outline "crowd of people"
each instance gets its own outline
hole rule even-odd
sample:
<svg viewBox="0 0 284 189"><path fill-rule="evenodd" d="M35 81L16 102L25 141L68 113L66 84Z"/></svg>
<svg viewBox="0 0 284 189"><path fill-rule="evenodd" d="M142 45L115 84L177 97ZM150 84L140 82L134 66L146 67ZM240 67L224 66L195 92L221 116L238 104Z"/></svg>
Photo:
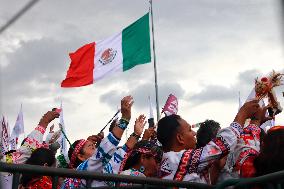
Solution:
<svg viewBox="0 0 284 189"><path fill-rule="evenodd" d="M85 171L94 171L100 173L109 173L145 177L151 177L181 181L189 181L213 185L230 178L245 178L263 175L278 171L284 170L284 126L274 126L265 132L260 126L275 115L267 116L267 109L276 109L275 113L280 113L282 110L275 99L270 99L270 105L261 107L258 100L252 100L245 103L239 110L231 124L226 127L221 128L219 123L213 120L206 120L200 124L200 127L196 133L182 116L173 114L160 119L155 127L145 128L147 121L143 114L135 118L134 131L122 146L118 146L124 132L129 126L133 101L132 96L126 96L121 101L121 118L113 121L110 126L107 137L102 133L90 136L86 139L78 139L69 147L67 162L63 156L56 157L56 141L54 133L50 132L50 137L44 141L43 136L52 120L59 117L59 113L55 110L49 111L42 116L37 127L26 137L18 151L8 153L2 157L2 162L36 165L50 167L62 167L70 169ZM28 188L35 189L41 188L52 189L52 181L50 177L23 173L20 180L20 189ZM75 178L59 178L58 187L62 189L79 188L86 186L86 180ZM106 186L115 186L114 182L91 180L91 187ZM118 184L122 186L133 184L124 182ZM3 178L6 173L1 173Z"/></svg>

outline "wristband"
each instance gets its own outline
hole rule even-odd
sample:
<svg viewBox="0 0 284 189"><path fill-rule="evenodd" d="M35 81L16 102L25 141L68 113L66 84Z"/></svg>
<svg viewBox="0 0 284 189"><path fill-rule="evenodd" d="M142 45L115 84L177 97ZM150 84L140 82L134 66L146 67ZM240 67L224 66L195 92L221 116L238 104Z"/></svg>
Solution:
<svg viewBox="0 0 284 189"><path fill-rule="evenodd" d="M125 130L126 129L128 124L129 124L129 121L123 118L121 118L119 122L118 127L123 130Z"/></svg>
<svg viewBox="0 0 284 189"><path fill-rule="evenodd" d="M136 138L137 140L138 142L140 138L140 135L139 135L134 132L129 136L132 136Z"/></svg>

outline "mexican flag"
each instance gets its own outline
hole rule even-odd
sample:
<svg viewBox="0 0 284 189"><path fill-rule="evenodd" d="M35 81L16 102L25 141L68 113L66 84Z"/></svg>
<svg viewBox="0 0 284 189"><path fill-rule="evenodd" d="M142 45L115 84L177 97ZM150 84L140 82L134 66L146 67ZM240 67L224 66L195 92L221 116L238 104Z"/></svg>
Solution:
<svg viewBox="0 0 284 189"><path fill-rule="evenodd" d="M132 24L124 29L119 33L104 40L87 44L80 48L75 53L70 53L71 63L65 80L62 80L61 87L78 87L92 84L101 79L116 72L123 72L128 70L139 64L149 63L151 60L150 39L149 22L149 13L148 13Z"/></svg>

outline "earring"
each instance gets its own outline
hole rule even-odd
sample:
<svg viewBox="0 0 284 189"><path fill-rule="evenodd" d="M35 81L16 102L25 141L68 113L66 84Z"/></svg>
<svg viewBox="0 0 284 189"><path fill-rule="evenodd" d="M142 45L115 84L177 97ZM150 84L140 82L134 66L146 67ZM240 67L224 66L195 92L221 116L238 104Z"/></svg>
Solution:
<svg viewBox="0 0 284 189"><path fill-rule="evenodd" d="M139 170L139 172L143 173L145 171L145 167L142 165Z"/></svg>

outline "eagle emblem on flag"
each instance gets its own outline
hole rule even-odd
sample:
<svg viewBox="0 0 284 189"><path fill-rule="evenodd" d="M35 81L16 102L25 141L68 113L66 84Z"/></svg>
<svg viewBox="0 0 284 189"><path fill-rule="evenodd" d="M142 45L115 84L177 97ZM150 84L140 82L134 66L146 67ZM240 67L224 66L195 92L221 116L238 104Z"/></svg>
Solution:
<svg viewBox="0 0 284 189"><path fill-rule="evenodd" d="M117 51L111 48L107 48L102 54L99 60L99 62L103 64L104 65L111 63L114 59L117 53Z"/></svg>

